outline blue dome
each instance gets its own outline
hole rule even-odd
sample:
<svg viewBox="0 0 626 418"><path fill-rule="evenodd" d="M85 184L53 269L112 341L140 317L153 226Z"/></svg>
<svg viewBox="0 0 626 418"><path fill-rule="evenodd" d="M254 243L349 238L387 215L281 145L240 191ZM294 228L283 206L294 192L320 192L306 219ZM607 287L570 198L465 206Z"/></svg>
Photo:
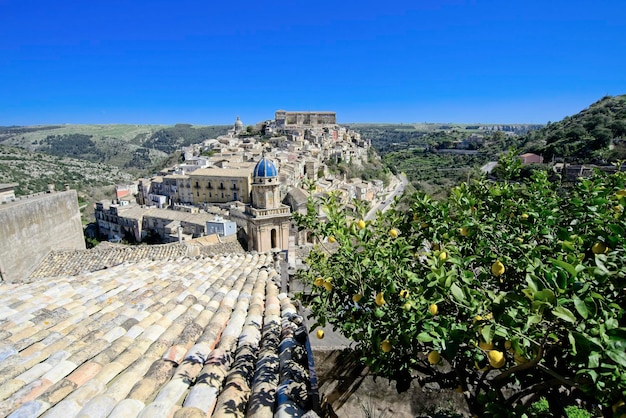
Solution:
<svg viewBox="0 0 626 418"><path fill-rule="evenodd" d="M272 161L265 157L263 157L256 165L253 172L253 177L277 177L277 169L275 165Z"/></svg>

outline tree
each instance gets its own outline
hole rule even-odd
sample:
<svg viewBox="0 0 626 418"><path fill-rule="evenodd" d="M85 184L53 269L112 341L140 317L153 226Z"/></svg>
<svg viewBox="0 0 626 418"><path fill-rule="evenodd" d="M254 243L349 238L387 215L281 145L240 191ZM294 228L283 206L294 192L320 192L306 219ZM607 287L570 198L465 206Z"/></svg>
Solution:
<svg viewBox="0 0 626 418"><path fill-rule="evenodd" d="M337 241L337 250L331 253L323 248L312 251L307 261L310 268L299 275L311 286L309 305L320 327L329 324L355 342L354 348L372 373L395 380L399 391L405 390L416 380L463 391L472 412L480 416L523 416L531 403L545 397L554 416L560 416L579 399L590 412L600 407L604 416L626 414L623 402L626 397L626 215L626 173L597 174L566 190L548 179L546 171L537 171L527 180L491 182L483 179L453 188L447 200L439 202L420 192L412 197L408 210L392 209L369 221L348 218L335 196L309 202L309 214L295 216L297 223L322 240ZM515 165L512 154L502 158L500 164L508 168ZM319 223L315 206L321 205L328 222Z"/></svg>

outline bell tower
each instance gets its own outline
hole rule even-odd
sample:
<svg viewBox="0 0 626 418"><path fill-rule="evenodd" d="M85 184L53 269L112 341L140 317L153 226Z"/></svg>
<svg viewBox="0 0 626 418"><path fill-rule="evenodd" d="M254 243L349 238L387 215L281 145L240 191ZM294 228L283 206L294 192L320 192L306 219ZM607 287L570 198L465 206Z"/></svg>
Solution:
<svg viewBox="0 0 626 418"><path fill-rule="evenodd" d="M280 187L278 179L278 171L274 163L264 156L255 166L253 174L251 205L245 208L248 221L248 249L263 252L276 250L287 251L289 247L290 218L291 214L288 206L281 203L280 194Z"/></svg>

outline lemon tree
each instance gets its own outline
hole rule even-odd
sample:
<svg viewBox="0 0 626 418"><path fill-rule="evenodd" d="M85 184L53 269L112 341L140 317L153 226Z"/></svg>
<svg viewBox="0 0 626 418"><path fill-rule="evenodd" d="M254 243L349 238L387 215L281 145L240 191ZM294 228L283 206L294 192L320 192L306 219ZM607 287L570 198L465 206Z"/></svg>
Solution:
<svg viewBox="0 0 626 418"><path fill-rule="evenodd" d="M565 186L540 170L521 182L512 180L520 168L512 153L499 161L507 178L497 183L483 179L451 189L448 200L437 201L424 194L413 195L403 209L394 208L378 215L374 221L363 221L363 212L352 218L334 195L317 201L310 199L308 214L295 216L300 227L308 229L321 243L306 259L310 269L300 272L301 279L312 286L308 303L319 325L329 324L354 341L356 349L372 373L395 380L400 392L414 384L436 383L439 387L462 390L473 413L483 416L522 415L535 399L547 399L554 414L562 414L568 404L579 403L592 412L619 416L626 413L626 318L623 311L626 304L626 173L619 171L609 175L600 173ZM319 222L318 209L324 211L326 222ZM324 248L331 236L335 251ZM332 286L324 286L331 276Z"/></svg>

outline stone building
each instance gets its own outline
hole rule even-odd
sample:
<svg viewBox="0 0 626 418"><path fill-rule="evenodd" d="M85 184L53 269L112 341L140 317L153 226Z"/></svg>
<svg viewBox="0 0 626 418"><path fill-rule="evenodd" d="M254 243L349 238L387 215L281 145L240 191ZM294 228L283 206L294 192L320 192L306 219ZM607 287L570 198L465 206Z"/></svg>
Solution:
<svg viewBox="0 0 626 418"><path fill-rule="evenodd" d="M336 112L318 111L309 111L305 112L297 111L289 111L279 110L275 112L275 125L278 130L290 130L288 129L316 126L332 125L336 124Z"/></svg>
<svg viewBox="0 0 626 418"><path fill-rule="evenodd" d="M253 171L252 196L252 203L245 208L245 214L247 218L247 229L248 249L263 252L277 250L288 251L289 245L290 219L291 214L288 206L281 203L280 192L280 184L278 180L278 170L272 161L264 157L256 165Z"/></svg>
<svg viewBox="0 0 626 418"><path fill-rule="evenodd" d="M0 183L0 203L4 203L14 201L15 199L15 195L14 188L19 184L15 183Z"/></svg>

